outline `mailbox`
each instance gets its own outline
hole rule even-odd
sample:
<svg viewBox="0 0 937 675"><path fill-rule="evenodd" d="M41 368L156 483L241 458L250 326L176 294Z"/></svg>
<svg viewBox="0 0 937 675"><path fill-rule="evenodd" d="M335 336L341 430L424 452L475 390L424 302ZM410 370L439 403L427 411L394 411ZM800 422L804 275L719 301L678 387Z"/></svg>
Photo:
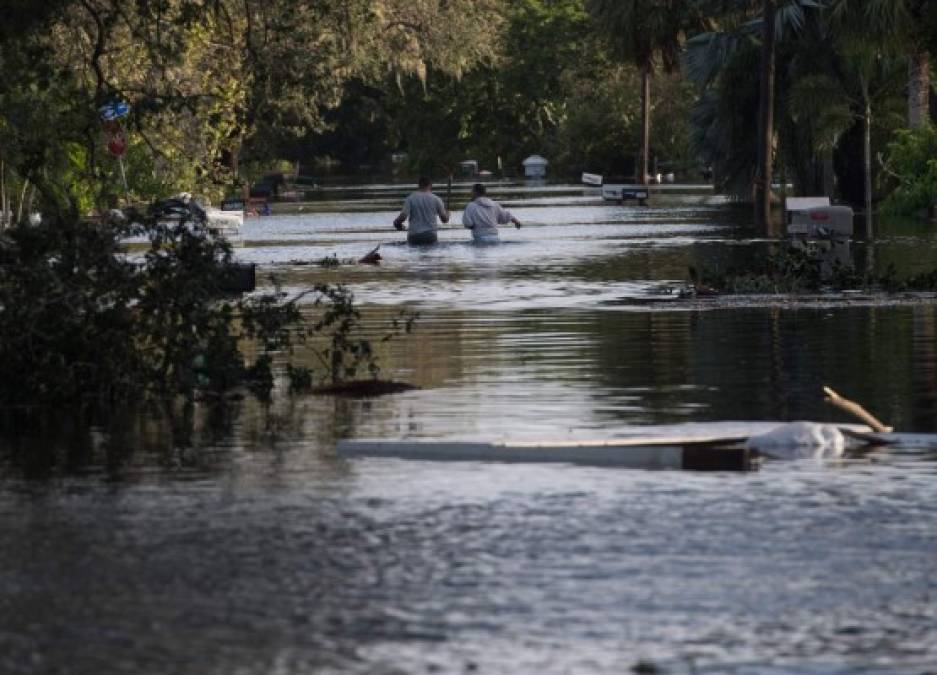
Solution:
<svg viewBox="0 0 937 675"><path fill-rule="evenodd" d="M793 211L789 214L789 220L787 231L789 235L810 238L850 238L853 233L853 211L850 207L842 205L823 205L809 207L804 209Z"/></svg>
<svg viewBox="0 0 937 675"><path fill-rule="evenodd" d="M528 157L522 162L526 178L541 179L545 178L547 170L548 160L539 155L533 155Z"/></svg>

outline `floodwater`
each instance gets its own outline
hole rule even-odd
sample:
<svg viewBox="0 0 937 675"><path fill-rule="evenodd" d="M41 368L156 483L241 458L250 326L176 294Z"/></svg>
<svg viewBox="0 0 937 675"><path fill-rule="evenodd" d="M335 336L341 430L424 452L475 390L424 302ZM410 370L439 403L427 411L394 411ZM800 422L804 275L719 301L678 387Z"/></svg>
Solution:
<svg viewBox="0 0 937 675"><path fill-rule="evenodd" d="M746 216L702 190L672 189L644 207L604 204L590 191L568 186L504 186L494 192L527 225L502 231L502 245L476 248L456 225L431 249L408 248L389 226L404 188L387 185L331 191L292 213L247 221L240 255L296 293L319 281L344 281L354 290L373 335L402 308L421 313L414 333L380 346L384 375L418 384L421 390L369 400L279 396L269 410L245 401L237 415L214 421L202 410L186 436L142 423L94 431L83 462L65 460L41 480L9 462L0 467L0 673L614 673L631 672L770 674L937 673L937 303L926 301L887 306L878 299L851 295L792 301L681 301L677 296L689 266L741 263L767 245L742 228ZM698 474L553 465L453 464L336 457L336 438L582 439L763 429L773 420L848 421L822 403L823 384L857 400L899 430L922 434L895 448L858 453L837 461L768 461L751 474ZM937 235L924 225L882 225L874 247L855 243L857 264L914 272L937 267ZM309 265L327 255L353 260L379 244L385 261L378 267ZM107 446L127 451L119 467L102 460Z"/></svg>

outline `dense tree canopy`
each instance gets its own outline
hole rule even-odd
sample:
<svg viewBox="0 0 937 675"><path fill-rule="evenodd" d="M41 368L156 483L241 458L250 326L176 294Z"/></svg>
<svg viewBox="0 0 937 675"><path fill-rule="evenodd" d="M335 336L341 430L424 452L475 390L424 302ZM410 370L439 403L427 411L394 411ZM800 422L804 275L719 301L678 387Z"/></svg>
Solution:
<svg viewBox="0 0 937 675"><path fill-rule="evenodd" d="M460 159L478 159L484 168L515 173L528 153L547 154L555 176L584 170L638 176L657 167L687 171L711 165L719 187L750 199L755 171L762 3L751 0L633 3L568 0L58 0L39 4L9 0L0 30L0 194L15 219L34 209L69 209L76 213L184 189L218 195L279 159L308 163L327 157L349 170L405 170L447 174ZM761 135L775 152L775 169L803 192L831 191L856 200L868 191L854 168L863 164L863 124L872 158L883 152L898 127L924 125L937 10L922 1L783 0L776 3L777 72L772 126ZM119 163L104 148L115 129L103 130L98 108L117 99L130 103L130 115L120 122L128 147L124 160L129 194L125 194ZM872 162L873 186L888 187L877 176L884 160ZM393 153L406 153L407 162L391 166ZM656 95L649 96L652 72Z"/></svg>
<svg viewBox="0 0 937 675"><path fill-rule="evenodd" d="M779 4L777 19L777 74L772 145L777 149L776 167L782 178L793 180L798 194L830 194L861 203L870 191L863 176L863 125L867 125L871 156L882 150L897 128L903 126L901 93L907 84L908 60L895 45L896 33L869 34L868 5L844 2L827 3L803 0ZM758 3L747 5L738 4L720 16L716 30L693 36L683 57L686 75L699 87L700 97L694 109L694 138L704 160L713 166L719 187L743 198L749 197L755 172L755 126L760 79L758 69ZM879 162L868 166L873 189L878 184Z"/></svg>
<svg viewBox="0 0 937 675"><path fill-rule="evenodd" d="M413 75L424 81L430 68L457 77L478 61L493 57L498 24L496 0L361 0L349 2L334 0L61 0L34 12L27 3L17 3L0 45L0 156L21 186L34 185L47 205L81 211L109 202L120 189L114 160L106 156L98 108L112 100L129 102L127 163L131 188L140 197L182 188L215 190L231 182L244 143L259 147L324 129L324 112L339 103L346 83L355 77L367 80ZM453 39L484 19L495 29L466 40Z"/></svg>
<svg viewBox="0 0 937 675"><path fill-rule="evenodd" d="M521 0L505 4L500 25L485 20L466 32L461 39L470 39L480 31L497 34L498 54L457 76L430 67L426 78L386 78L384 82L357 80L347 91L341 107L329 114L330 130L305 140L303 151L324 154L349 165L381 166L394 151L407 152L411 169L441 174L451 169L456 160L476 158L482 167L497 171L500 165L506 173L517 173L524 157L536 152L549 157L553 175L569 175L585 170L603 173L633 174L640 141L641 106L634 94L640 82L638 67L615 58L606 39L597 32L583 0ZM690 152L688 111L695 94L678 77L662 76L660 83L663 95L652 103L659 127L652 130L651 156L659 158L659 166L686 167L696 164Z"/></svg>

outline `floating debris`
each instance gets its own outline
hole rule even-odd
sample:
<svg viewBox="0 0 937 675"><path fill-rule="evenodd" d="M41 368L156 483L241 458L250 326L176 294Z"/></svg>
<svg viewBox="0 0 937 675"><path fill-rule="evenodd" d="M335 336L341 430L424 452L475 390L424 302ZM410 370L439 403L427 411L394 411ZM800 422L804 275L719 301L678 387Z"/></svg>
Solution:
<svg viewBox="0 0 937 675"><path fill-rule="evenodd" d="M345 265L366 264L378 265L383 258L379 253L380 243L375 248L365 255L358 259L349 258L341 259L335 254L315 260L305 260L293 259L286 262L285 264L291 266L318 266L328 268L334 268Z"/></svg>
<svg viewBox="0 0 937 675"><path fill-rule="evenodd" d="M363 264L372 264L376 265L379 264L383 257L379 254L380 245L379 243L376 247L367 254L358 260L358 263Z"/></svg>
<svg viewBox="0 0 937 675"><path fill-rule="evenodd" d="M357 380L326 385L312 388L311 392L315 394L328 395L335 395L353 397L368 397L399 393L415 390L420 387L406 383L387 380L370 379L368 380Z"/></svg>
<svg viewBox="0 0 937 675"><path fill-rule="evenodd" d="M691 282L689 286L682 289L678 292L678 297L682 298L697 297L714 297L720 295L719 291L701 282L697 271L694 266L688 266L688 274Z"/></svg>
<svg viewBox="0 0 937 675"><path fill-rule="evenodd" d="M766 433L750 437L745 444L746 448L765 456L777 459L819 458L836 458L842 456L846 447L845 436L836 425L802 421L783 424Z"/></svg>

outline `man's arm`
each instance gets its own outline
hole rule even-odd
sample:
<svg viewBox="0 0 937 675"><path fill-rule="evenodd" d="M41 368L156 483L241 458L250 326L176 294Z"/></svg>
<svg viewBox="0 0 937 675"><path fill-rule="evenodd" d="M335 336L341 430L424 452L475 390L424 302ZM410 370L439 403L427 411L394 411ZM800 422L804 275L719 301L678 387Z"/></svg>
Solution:
<svg viewBox="0 0 937 675"><path fill-rule="evenodd" d="M447 224L450 218L450 213L446 209L442 199L437 196L437 213L442 223Z"/></svg>
<svg viewBox="0 0 937 675"><path fill-rule="evenodd" d="M497 219L499 224L513 223L518 229L523 225L508 211L499 205L498 204Z"/></svg>
<svg viewBox="0 0 937 675"><path fill-rule="evenodd" d="M409 197L404 203L404 205L400 213L397 217L393 222L394 228L401 231L405 229L403 223L406 221L410 214L410 210Z"/></svg>

